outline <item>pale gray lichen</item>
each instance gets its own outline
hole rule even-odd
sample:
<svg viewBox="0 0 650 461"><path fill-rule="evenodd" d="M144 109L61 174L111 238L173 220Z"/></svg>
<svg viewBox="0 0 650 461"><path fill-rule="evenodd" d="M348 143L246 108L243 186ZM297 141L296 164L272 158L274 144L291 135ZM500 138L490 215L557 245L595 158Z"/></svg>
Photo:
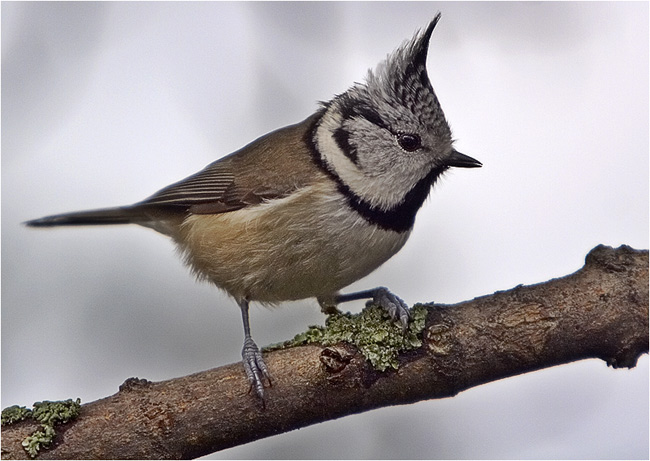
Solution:
<svg viewBox="0 0 650 461"><path fill-rule="evenodd" d="M51 444L56 435L55 426L66 423L74 419L79 415L81 407L79 398L75 400L70 399L63 401L46 401L34 403L32 410L17 406L8 407L2 411L2 426L9 425L28 418L38 421L42 426L41 430L36 431L22 441L22 445L31 458L35 458L41 450Z"/></svg>
<svg viewBox="0 0 650 461"><path fill-rule="evenodd" d="M265 351L273 350L311 343L318 343L326 346L330 346L340 342L347 342L356 346L359 350L370 362L374 369L384 371L389 368L398 369L398 357L400 353L418 348L422 345L422 333L424 329L427 311L425 305L417 304L410 309L411 315L408 327L404 332L396 322L392 321L385 309L375 305L368 306L359 314L342 313L330 315L327 319L325 326L310 326L308 330L295 336L292 340L267 347Z"/></svg>

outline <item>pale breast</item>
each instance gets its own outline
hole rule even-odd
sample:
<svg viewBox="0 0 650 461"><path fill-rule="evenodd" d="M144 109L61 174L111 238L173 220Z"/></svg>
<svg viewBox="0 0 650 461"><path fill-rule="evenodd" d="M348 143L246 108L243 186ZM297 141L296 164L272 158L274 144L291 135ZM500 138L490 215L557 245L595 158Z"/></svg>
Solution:
<svg viewBox="0 0 650 461"><path fill-rule="evenodd" d="M315 297L329 297L346 286L370 273L402 248L410 233L384 230L371 225L347 205L332 183L324 181L306 187L287 197L232 212L212 215L191 215L184 222L175 238L188 263L199 277L212 282L236 298L271 303Z"/></svg>

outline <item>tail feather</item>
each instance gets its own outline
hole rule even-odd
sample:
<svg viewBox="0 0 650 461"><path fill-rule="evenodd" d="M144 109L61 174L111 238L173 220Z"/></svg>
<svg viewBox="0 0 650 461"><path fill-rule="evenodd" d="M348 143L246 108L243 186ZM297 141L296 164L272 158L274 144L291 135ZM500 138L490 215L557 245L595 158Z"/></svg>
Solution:
<svg viewBox="0 0 650 461"><path fill-rule="evenodd" d="M25 222L24 224L31 227L47 227L64 226L87 225L103 225L120 224L137 223L144 218L141 210L134 209L133 207L119 207L115 208L102 209L83 211L53 215Z"/></svg>

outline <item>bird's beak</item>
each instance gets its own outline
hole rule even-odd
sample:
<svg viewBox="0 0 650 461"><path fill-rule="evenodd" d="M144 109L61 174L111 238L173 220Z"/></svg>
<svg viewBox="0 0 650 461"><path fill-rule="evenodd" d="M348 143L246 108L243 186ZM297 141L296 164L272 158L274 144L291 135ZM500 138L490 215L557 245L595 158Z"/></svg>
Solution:
<svg viewBox="0 0 650 461"><path fill-rule="evenodd" d="M455 150L453 150L451 155L448 158L446 162L447 166L453 167L470 168L481 167L482 163L477 160L473 158L463 154Z"/></svg>

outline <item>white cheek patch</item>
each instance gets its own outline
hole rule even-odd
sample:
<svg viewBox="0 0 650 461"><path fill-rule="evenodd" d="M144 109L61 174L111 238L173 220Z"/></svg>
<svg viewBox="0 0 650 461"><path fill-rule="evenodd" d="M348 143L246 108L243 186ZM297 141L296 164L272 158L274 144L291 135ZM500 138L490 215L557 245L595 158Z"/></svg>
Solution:
<svg viewBox="0 0 650 461"><path fill-rule="evenodd" d="M405 196L421 177L404 179L404 173L396 168L392 169L384 174L371 176L366 174L353 162L344 153L334 138L334 134L343 122L341 114L334 107L329 109L323 117L316 131L315 142L322 159L330 171L334 173L358 198L374 207L386 210L390 209L402 203ZM373 159L359 158L359 164L362 165ZM422 177L426 176L427 172L422 172Z"/></svg>

